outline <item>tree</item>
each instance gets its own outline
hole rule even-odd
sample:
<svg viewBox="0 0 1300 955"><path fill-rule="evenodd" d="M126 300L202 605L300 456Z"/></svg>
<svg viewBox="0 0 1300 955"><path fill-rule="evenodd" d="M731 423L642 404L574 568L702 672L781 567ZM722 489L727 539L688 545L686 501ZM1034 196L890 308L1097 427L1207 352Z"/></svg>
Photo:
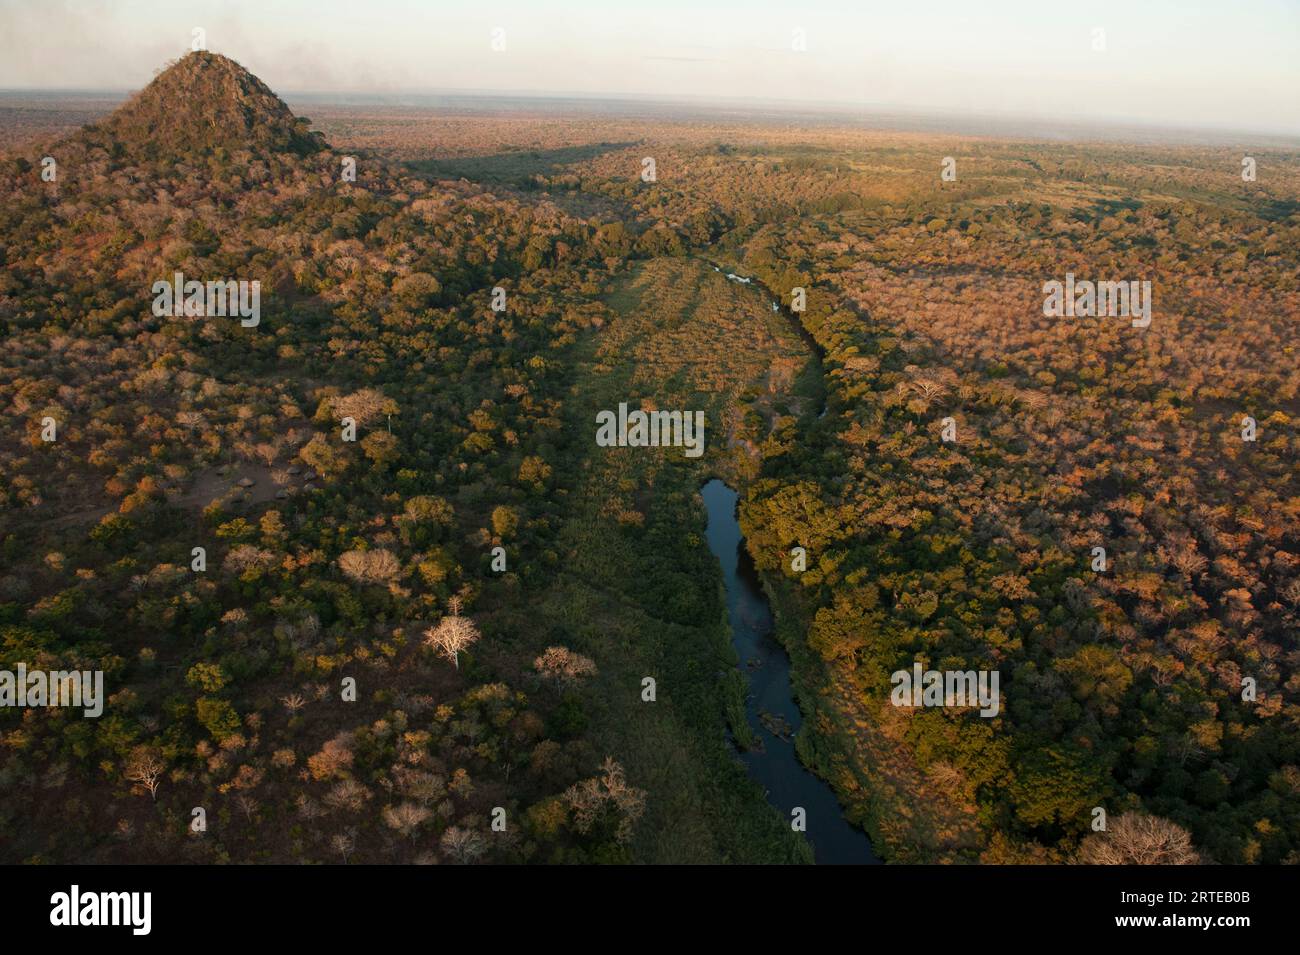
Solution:
<svg viewBox="0 0 1300 955"><path fill-rule="evenodd" d="M148 791L154 800L166 767L157 751L147 746L139 746L133 750L125 769L125 775L127 779L138 784Z"/></svg>
<svg viewBox="0 0 1300 955"><path fill-rule="evenodd" d="M348 857L353 851L355 847L355 839L353 834L350 832L338 833L331 837L331 845L334 850L341 854L344 864L347 864Z"/></svg>
<svg viewBox="0 0 1300 955"><path fill-rule="evenodd" d="M591 659L560 646L554 646L546 649L534 662L535 667L543 677L554 681L562 687L572 686L584 679L595 675L597 671L596 665Z"/></svg>
<svg viewBox="0 0 1300 955"><path fill-rule="evenodd" d="M350 455L341 447L333 443L323 434L315 434L299 453L299 458L326 478L338 476L347 470L351 463Z"/></svg>
<svg viewBox="0 0 1300 955"><path fill-rule="evenodd" d="M219 664L200 662L190 668L186 676L186 682L206 693L218 693L226 684L226 677Z"/></svg>
<svg viewBox="0 0 1300 955"><path fill-rule="evenodd" d="M243 544L234 548L227 554L223 564L223 570L238 575L256 574L268 568L275 562L275 554L271 551L258 548L250 544Z"/></svg>
<svg viewBox="0 0 1300 955"><path fill-rule="evenodd" d="M741 526L757 565L762 569L775 569L791 545L805 546L812 554L822 553L844 532L837 514L821 500L820 490L816 484L806 481L784 487L771 480L756 482L741 510Z"/></svg>
<svg viewBox="0 0 1300 955"><path fill-rule="evenodd" d="M253 818L260 806L260 802L250 794L246 793L240 793L235 800L236 804L243 813L250 824L253 822Z"/></svg>
<svg viewBox="0 0 1300 955"><path fill-rule="evenodd" d="M327 780L344 775L352 766L354 758L352 734L345 731L323 744L322 749L308 758L307 765L312 777L318 780Z"/></svg>
<svg viewBox="0 0 1300 955"><path fill-rule="evenodd" d="M333 397L318 410L317 419L334 426L342 418L351 417L360 425L366 425L385 415L396 414L399 410L398 403L387 397L379 389L365 388L344 396Z"/></svg>
<svg viewBox="0 0 1300 955"><path fill-rule="evenodd" d="M603 776L589 778L571 786L563 795L574 817L574 826L579 833L589 833L610 812L615 820L614 839L623 845L629 842L636 822L644 812L646 792L627 784L622 765L609 756L602 765Z"/></svg>
<svg viewBox="0 0 1300 955"><path fill-rule="evenodd" d="M195 708L197 719L217 740L222 741L238 733L241 727L240 717L228 701L214 697L201 697L196 701Z"/></svg>
<svg viewBox="0 0 1300 955"><path fill-rule="evenodd" d="M399 458L400 450L398 439L386 431L377 431L363 438L361 443L363 452L374 462L376 466L382 468Z"/></svg>
<svg viewBox="0 0 1300 955"><path fill-rule="evenodd" d="M516 533L519 523L519 515L515 509L504 505L498 505L491 514L491 521L494 532L500 537L505 538L511 537Z"/></svg>
<svg viewBox="0 0 1300 955"><path fill-rule="evenodd" d="M358 583L369 583L378 584L387 583L397 578L401 570L401 564L396 555L382 547L372 550L355 550L346 552L339 557L338 563L345 576Z"/></svg>
<svg viewBox="0 0 1300 955"><path fill-rule="evenodd" d="M519 481L532 487L535 491L539 492L543 490L552 473L552 468L541 458L537 456L526 456L521 463L518 474Z"/></svg>
<svg viewBox="0 0 1300 955"><path fill-rule="evenodd" d="M459 614L460 602L458 598L452 598L449 604L450 613L442 619L436 627L425 631L426 645L442 653L452 660L458 670L458 654L478 640L480 635L479 630L472 620Z"/></svg>
<svg viewBox="0 0 1300 955"><path fill-rule="evenodd" d="M440 841L440 845L444 853L449 855L461 864L467 864L482 855L486 850L487 844L481 835L473 830L456 826L450 826L443 834Z"/></svg>
<svg viewBox="0 0 1300 955"><path fill-rule="evenodd" d="M414 272L398 278L393 284L393 295L398 302L408 308L422 308L431 305L441 290L440 284L434 276L423 272Z"/></svg>
<svg viewBox="0 0 1300 955"><path fill-rule="evenodd" d="M412 802L403 802L398 805L385 807L383 813L385 823L405 837L412 838L420 826L431 817L432 813L428 808Z"/></svg>
<svg viewBox="0 0 1300 955"><path fill-rule="evenodd" d="M1089 754L1066 744L1035 745L1026 742L1024 755L1019 758L1019 768L1009 787L1016 814L1023 822L1032 827L1068 826L1088 817L1090 807L1100 804L1108 787L1104 768Z"/></svg>
<svg viewBox="0 0 1300 955"><path fill-rule="evenodd" d="M422 547L441 539L445 530L454 525L455 515L452 506L444 499L432 496L419 495L408 499L405 503L403 513L395 519L403 541L412 547Z"/></svg>
<svg viewBox="0 0 1300 955"><path fill-rule="evenodd" d="M1082 863L1096 865L1188 865L1201 863L1200 855L1192 844L1190 833L1172 821L1156 816L1131 812L1123 814L1111 821L1106 831L1091 835L1081 843L1078 860Z"/></svg>

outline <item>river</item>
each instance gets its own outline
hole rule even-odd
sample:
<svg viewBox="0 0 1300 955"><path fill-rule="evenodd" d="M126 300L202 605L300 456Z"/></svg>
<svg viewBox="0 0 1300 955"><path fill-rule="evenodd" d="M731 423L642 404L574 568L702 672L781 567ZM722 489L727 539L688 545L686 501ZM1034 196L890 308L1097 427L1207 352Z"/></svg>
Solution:
<svg viewBox="0 0 1300 955"><path fill-rule="evenodd" d="M721 564L733 642L751 687L745 714L761 746L740 754L751 778L764 787L769 802L789 821L793 807L802 807L806 812L807 835L818 863L835 864L880 863L865 832L844 820L837 798L828 785L804 767L796 755L792 736L802 723L790 681L790 659L773 635L773 617L750 556L745 550L737 518L737 493L718 479L712 479L701 490L708 517L706 535L709 548Z"/></svg>

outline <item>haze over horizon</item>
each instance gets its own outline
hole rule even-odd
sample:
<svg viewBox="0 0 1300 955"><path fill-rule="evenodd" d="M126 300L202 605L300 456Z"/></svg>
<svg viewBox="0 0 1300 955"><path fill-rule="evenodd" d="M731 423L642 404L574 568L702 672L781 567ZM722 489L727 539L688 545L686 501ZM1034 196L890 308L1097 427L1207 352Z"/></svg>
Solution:
<svg viewBox="0 0 1300 955"><path fill-rule="evenodd" d="M0 88L31 90L131 90L143 87L162 64L187 52L195 26L206 31L206 48L233 57L282 94L323 93L384 95L453 92L511 95L563 95L799 103L829 107L1056 119L1064 123L1118 123L1300 135L1300 60L1294 54L1300 30L1300 3L1256 0L1226 14L1210 2L1156 3L1137 10L1116 2L1097 2L1084 11L1048 10L1017 0L977 13L949 0L916 11L821 0L808 4L718 2L705 7L678 0L616 10L582 0L544 11L519 0L505 0L468 11L448 4L385 0L364 4L292 0L269 8L243 0L177 5L148 0L123 8L97 0L67 0L57 5L0 0Z"/></svg>

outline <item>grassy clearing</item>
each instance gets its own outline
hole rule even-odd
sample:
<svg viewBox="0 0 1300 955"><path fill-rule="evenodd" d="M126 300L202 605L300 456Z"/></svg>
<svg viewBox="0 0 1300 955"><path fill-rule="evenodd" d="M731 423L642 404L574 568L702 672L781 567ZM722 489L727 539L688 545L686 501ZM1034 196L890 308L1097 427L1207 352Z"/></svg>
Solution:
<svg viewBox="0 0 1300 955"><path fill-rule="evenodd" d="M589 450L562 535L563 568L537 604L534 623L598 662L599 674L591 690L590 742L623 763L632 783L649 791L646 814L638 826L632 856L645 862L808 862L811 853L746 776L727 739L727 723L748 733L744 718L745 682L729 639L719 570L704 540L705 513L697 489L708 474L735 477L745 466L743 451L724 437L740 424L725 413L741 390L762 383L773 360L802 353L802 345L755 291L730 284L702 263L662 258L632 270L606 299L617 317L583 348L568 426L588 435ZM594 414L626 400L634 408L644 399L659 408L706 411L706 454L692 461L675 448L596 448ZM642 679L656 680L656 702L642 702Z"/></svg>

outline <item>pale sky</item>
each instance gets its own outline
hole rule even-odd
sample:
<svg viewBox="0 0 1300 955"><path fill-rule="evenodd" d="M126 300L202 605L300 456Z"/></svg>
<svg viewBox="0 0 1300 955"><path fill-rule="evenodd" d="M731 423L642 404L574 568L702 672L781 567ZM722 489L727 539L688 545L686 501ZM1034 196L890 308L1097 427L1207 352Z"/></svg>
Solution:
<svg viewBox="0 0 1300 955"><path fill-rule="evenodd" d="M1300 135L1300 0L1075 0L798 0L307 0L0 0L0 88L131 90L145 85L162 62L188 51L193 27L205 29L208 49L234 57L279 92L427 92L448 90L749 98L960 113L1024 115L1067 121L1112 120ZM495 28L504 29L505 51L491 49ZM806 37L806 52L794 50L797 29Z"/></svg>

